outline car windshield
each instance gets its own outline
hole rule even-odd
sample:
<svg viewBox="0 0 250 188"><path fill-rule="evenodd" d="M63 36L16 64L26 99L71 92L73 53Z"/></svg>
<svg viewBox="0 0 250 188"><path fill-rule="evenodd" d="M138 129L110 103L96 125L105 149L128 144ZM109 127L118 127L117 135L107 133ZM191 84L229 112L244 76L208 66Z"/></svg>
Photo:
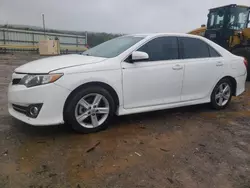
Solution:
<svg viewBox="0 0 250 188"><path fill-rule="evenodd" d="M238 8L233 8L232 7L231 12L228 24L228 28L236 30L240 30L245 28L247 27L247 23L248 19L249 11L247 8L243 7L236 7Z"/></svg>
<svg viewBox="0 0 250 188"><path fill-rule="evenodd" d="M110 58L115 57L119 55L126 50L137 43L145 37L129 36L124 36L122 37L116 38L103 43L84 52L83 55L87 55L92 56Z"/></svg>
<svg viewBox="0 0 250 188"><path fill-rule="evenodd" d="M217 10L210 12L208 16L208 23L207 27L210 29L218 28L222 28L224 23L225 11L224 9L217 9Z"/></svg>

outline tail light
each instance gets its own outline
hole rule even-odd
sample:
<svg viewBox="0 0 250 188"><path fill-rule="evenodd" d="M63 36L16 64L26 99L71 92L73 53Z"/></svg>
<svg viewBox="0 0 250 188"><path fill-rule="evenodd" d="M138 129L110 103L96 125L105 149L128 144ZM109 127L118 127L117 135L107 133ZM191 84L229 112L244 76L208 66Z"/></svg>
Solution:
<svg viewBox="0 0 250 188"><path fill-rule="evenodd" d="M244 59L244 63L247 69L248 66L248 62L247 59Z"/></svg>

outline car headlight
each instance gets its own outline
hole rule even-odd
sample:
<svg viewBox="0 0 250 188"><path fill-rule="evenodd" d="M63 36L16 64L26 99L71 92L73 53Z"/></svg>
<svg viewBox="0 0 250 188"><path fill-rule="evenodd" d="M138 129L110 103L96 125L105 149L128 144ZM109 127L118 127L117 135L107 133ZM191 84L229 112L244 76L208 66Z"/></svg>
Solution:
<svg viewBox="0 0 250 188"><path fill-rule="evenodd" d="M53 74L39 75L35 75L29 74L25 76L21 79L21 80L19 84L25 85L27 87L31 87L45 84L52 83L59 79L59 78L63 76L63 74Z"/></svg>

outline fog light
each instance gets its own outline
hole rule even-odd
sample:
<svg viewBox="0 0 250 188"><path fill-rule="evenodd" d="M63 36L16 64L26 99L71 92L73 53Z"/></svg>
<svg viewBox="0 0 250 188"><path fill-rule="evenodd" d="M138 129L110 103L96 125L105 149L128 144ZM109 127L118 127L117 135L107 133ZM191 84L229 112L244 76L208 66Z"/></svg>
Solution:
<svg viewBox="0 0 250 188"><path fill-rule="evenodd" d="M31 107L30 109L30 113L29 111L30 115L35 116L37 116L39 111L38 107Z"/></svg>
<svg viewBox="0 0 250 188"><path fill-rule="evenodd" d="M32 104L34 105L30 105L28 108L28 113L27 114L29 117L36 118L38 115L42 106L42 104Z"/></svg>

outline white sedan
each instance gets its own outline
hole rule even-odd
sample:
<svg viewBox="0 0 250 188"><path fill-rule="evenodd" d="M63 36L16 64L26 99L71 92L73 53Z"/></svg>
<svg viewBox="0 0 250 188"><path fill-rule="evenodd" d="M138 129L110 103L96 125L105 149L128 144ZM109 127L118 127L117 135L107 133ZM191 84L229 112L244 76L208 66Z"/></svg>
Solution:
<svg viewBox="0 0 250 188"><path fill-rule="evenodd" d="M121 115L151 111L204 103L210 103L216 109L224 109L229 103L232 96L238 96L244 92L247 73L246 69L247 63L245 59L234 55L211 41L201 37L184 34L139 34L124 36L105 42L79 55L68 55L45 58L28 63L15 69L8 91L8 109L10 114L16 118L31 125L52 125L66 123L76 130L84 133L95 132L107 128L109 121L114 114Z"/></svg>

